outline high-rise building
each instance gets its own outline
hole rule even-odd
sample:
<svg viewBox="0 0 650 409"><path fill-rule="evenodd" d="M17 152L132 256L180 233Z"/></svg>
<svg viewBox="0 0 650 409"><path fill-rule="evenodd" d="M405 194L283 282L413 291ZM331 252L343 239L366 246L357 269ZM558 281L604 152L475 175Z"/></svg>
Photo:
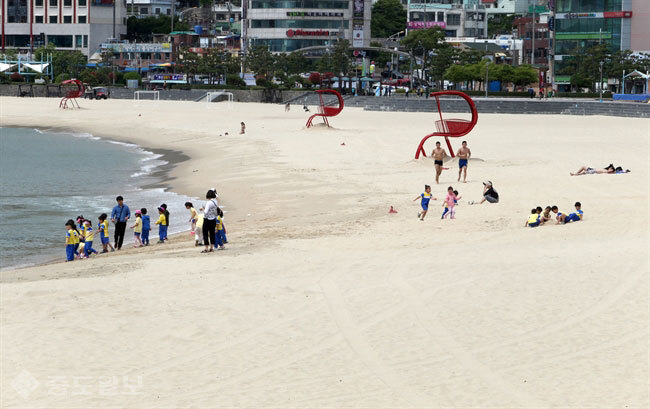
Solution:
<svg viewBox="0 0 650 409"><path fill-rule="evenodd" d="M434 3L427 0L411 0L406 2L405 6L408 12L407 27L408 30L424 28L439 27L444 30L447 37L470 37L487 38L488 32L487 11L484 5L476 0L436 0Z"/></svg>
<svg viewBox="0 0 650 409"><path fill-rule="evenodd" d="M245 6L242 18L245 23L242 32L245 41L251 46L260 45L267 45L272 52L289 52L311 46L325 46L332 45L339 39L345 39L349 41L352 48L360 48L369 46L370 34L371 0L244 0Z"/></svg>
<svg viewBox="0 0 650 409"><path fill-rule="evenodd" d="M0 16L2 35L1 44L2 48L9 47L23 49L30 49L52 42L59 50L78 50L87 55L92 54L99 49L100 44L110 38L119 38L126 34L126 9L124 3L119 0L115 2L115 15L113 11L113 0L4 0Z"/></svg>

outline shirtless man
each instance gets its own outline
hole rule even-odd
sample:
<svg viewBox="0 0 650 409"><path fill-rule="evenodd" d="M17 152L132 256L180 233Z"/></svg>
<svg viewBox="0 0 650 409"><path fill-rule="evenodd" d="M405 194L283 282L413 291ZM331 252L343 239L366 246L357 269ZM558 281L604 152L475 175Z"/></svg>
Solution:
<svg viewBox="0 0 650 409"><path fill-rule="evenodd" d="M467 141L462 141L462 147L458 150L457 155L459 159L459 172L458 181L460 182L461 173L464 171L463 179L463 183L466 183L466 176L467 170L468 160L471 156L471 150L467 146Z"/></svg>
<svg viewBox="0 0 650 409"><path fill-rule="evenodd" d="M443 158L447 155L445 150L441 148L440 142L436 142L436 148L432 151L431 156L433 157L436 171L436 183L439 184L439 177L442 171L443 163Z"/></svg>

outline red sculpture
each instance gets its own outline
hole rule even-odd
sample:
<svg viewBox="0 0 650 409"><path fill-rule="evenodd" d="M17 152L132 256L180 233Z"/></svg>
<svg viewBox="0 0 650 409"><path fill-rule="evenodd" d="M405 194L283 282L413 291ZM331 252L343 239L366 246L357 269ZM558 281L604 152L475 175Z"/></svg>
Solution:
<svg viewBox="0 0 650 409"><path fill-rule="evenodd" d="M72 79L68 80L62 82L61 85L73 84L77 84L77 89L68 91L64 97L60 101L59 107L64 109L68 108L68 100L71 104L71 108L75 108L75 103L77 108L81 108L75 98L81 98L84 94L84 87L82 82L76 79Z"/></svg>
<svg viewBox="0 0 650 409"><path fill-rule="evenodd" d="M457 91L441 91L431 93L430 96L435 97L440 119L435 121L437 131L425 136L421 141L416 152L415 159L418 159L420 155L426 156L423 146L426 140L434 136L444 136L451 157L453 158L455 155L448 137L458 137L466 135L473 129L477 122L478 118L478 114L473 100L465 93ZM472 115L471 120L457 119L444 119L440 105L439 97L444 95L456 95L462 97L468 104Z"/></svg>
<svg viewBox="0 0 650 409"><path fill-rule="evenodd" d="M320 116L323 118L324 122L328 127L330 126L327 117L332 117L338 115L342 111L344 107L344 103L343 99L341 95L338 91L330 89L324 89L322 90L317 90L320 100L320 104L318 113L316 113L309 117L306 126L308 128L312 126L312 122L315 117ZM332 94L336 96L338 100L338 106L326 106L323 100L323 94Z"/></svg>

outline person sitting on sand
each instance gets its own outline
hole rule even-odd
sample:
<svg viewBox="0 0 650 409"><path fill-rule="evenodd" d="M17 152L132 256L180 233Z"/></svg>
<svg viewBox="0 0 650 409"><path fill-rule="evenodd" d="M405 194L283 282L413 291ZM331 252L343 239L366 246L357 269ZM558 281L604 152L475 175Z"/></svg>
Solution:
<svg viewBox="0 0 650 409"><path fill-rule="evenodd" d="M566 216L563 220L564 224L568 224L566 223L581 221L583 218L583 212L581 209L581 203L577 201L574 205L577 212L573 212L567 215Z"/></svg>
<svg viewBox="0 0 650 409"><path fill-rule="evenodd" d="M549 206L547 206L544 210L540 217L540 221L542 225L543 224L551 220L551 207Z"/></svg>
<svg viewBox="0 0 650 409"><path fill-rule="evenodd" d="M615 169L613 165L611 163L610 165L604 168L600 169L583 166L574 173L570 173L571 176L575 176L591 174L610 174L615 173Z"/></svg>
<svg viewBox="0 0 650 409"><path fill-rule="evenodd" d="M551 208L552 213L554 213L557 223L555 224L559 224L564 223L564 219L566 218L566 214L560 211L559 210L557 206L553 205Z"/></svg>
<svg viewBox="0 0 650 409"><path fill-rule="evenodd" d="M495 189L494 189L491 181L485 181L487 182L483 182L484 187L483 190L483 199L478 203L480 204L484 203L486 201L490 203L498 203L499 201L499 196Z"/></svg>
<svg viewBox="0 0 650 409"><path fill-rule="evenodd" d="M524 227L536 227L540 225L540 216L538 213L536 208L533 208L530 215L526 222Z"/></svg>

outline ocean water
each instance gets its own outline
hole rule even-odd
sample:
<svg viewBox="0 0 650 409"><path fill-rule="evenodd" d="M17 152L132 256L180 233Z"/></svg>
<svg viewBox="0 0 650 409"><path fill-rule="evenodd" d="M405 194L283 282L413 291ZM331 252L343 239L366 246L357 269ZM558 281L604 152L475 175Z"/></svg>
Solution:
<svg viewBox="0 0 650 409"><path fill-rule="evenodd" d="M158 216L157 207L164 202L168 205L170 213L170 233L188 230L189 213L184 206L185 202L193 199L160 189L142 188L162 181L156 179L155 174L159 167L166 164L162 155L147 151L136 145L107 140L88 134L79 134L24 128L5 128L0 129L0 270L41 263L56 259L64 260L65 234L65 222L80 215L92 221L95 230L99 214L106 212L109 216L117 195L124 196L126 204L130 207L133 219L135 210L146 207L152 221L151 242L157 241L157 227L152 225ZM132 231L128 228L124 239L129 243L133 242ZM98 235L92 244L94 248L101 249ZM110 232L112 238L114 229L111 223Z"/></svg>

